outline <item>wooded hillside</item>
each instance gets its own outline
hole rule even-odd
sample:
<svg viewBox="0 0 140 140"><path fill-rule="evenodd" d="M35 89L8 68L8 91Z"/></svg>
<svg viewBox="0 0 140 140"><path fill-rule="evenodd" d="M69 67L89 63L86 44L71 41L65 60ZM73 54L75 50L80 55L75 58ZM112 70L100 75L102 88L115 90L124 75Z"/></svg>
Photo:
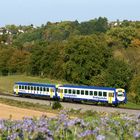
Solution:
<svg viewBox="0 0 140 140"><path fill-rule="evenodd" d="M0 29L0 75L17 74L25 74L52 78L62 80L66 80L71 83L75 84L90 85L100 86L119 87L127 89L129 99L140 103L140 21L122 21L108 22L107 18L99 17L99 18L84 22L79 23L78 21L66 21L54 23L49 22L41 27L36 27L32 25L28 26L22 26L8 25Z"/></svg>

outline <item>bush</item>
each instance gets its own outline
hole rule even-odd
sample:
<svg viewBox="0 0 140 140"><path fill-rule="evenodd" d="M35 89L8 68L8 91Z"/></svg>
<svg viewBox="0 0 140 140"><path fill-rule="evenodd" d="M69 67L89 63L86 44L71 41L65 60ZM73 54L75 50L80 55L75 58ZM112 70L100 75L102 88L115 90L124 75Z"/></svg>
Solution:
<svg viewBox="0 0 140 140"><path fill-rule="evenodd" d="M52 108L53 109L58 109L62 108L62 106L60 102L59 101L55 101L54 103L53 101Z"/></svg>

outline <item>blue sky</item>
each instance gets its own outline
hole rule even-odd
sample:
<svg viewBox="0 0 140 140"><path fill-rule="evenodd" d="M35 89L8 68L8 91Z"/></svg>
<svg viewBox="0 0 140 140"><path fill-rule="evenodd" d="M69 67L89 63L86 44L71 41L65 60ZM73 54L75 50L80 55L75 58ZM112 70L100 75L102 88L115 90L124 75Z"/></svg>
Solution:
<svg viewBox="0 0 140 140"><path fill-rule="evenodd" d="M98 18L99 16L103 17L107 17L109 21L113 21L118 19L121 20L127 19L128 20L140 20L140 0L0 0L0 26L3 26L11 24L20 25L28 25L33 24L39 26L42 24L46 24L48 21L52 22L56 22L69 20L71 21L78 20L79 22L83 21L87 21L91 19Z"/></svg>

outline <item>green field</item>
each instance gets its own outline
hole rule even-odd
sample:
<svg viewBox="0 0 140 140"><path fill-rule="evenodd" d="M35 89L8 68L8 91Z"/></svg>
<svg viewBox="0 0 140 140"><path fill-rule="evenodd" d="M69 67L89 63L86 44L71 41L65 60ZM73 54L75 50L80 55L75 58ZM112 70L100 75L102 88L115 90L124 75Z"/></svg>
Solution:
<svg viewBox="0 0 140 140"><path fill-rule="evenodd" d="M13 86L15 82L21 81L30 82L39 82L43 83L56 84L65 84L63 83L67 84L66 83L65 81L60 81L52 79L45 78L35 77L28 76L22 75L15 75L11 76L1 76L0 79L0 91L4 93L7 93L12 94L13 90ZM136 104L131 102L129 102L129 98L127 104L119 106L122 107L123 107L135 109L140 109L140 104Z"/></svg>
<svg viewBox="0 0 140 140"><path fill-rule="evenodd" d="M45 78L35 77L20 75L13 75L11 76L0 76L0 90L1 92L12 93L13 91L13 86L15 82L20 82L18 81L22 82L20 81L25 82L38 82L42 83L57 84L62 84L67 82L55 80Z"/></svg>

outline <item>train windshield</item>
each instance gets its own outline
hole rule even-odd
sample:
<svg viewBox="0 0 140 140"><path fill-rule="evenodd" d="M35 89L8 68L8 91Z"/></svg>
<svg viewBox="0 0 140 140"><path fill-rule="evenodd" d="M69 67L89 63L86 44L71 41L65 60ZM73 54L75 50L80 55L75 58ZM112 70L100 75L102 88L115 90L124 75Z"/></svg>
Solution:
<svg viewBox="0 0 140 140"><path fill-rule="evenodd" d="M122 97L124 96L124 94L121 90L121 92L117 92L117 96Z"/></svg>

